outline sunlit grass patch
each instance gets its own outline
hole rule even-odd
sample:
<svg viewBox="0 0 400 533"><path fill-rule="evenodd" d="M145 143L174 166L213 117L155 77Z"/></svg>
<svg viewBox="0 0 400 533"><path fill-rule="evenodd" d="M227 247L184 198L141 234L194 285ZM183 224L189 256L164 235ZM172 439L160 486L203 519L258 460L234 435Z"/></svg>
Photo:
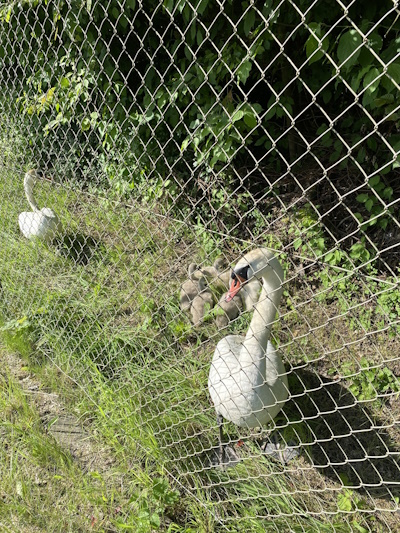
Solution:
<svg viewBox="0 0 400 533"><path fill-rule="evenodd" d="M280 307L281 315L273 327L273 341L280 346L288 369L292 398L276 421L287 438L302 448L303 455L291 465L281 465L261 452L255 435L225 423L226 431L234 446L243 438L242 461L237 467L222 472L210 465L210 456L217 446L218 436L214 410L207 391L209 364L218 339L229 332L242 334L248 329L251 313L243 313L226 331L217 330L212 315L197 329L179 309L179 288L186 275L188 260L206 261L216 249L215 240L172 221L126 206L44 182L38 197L41 205L52 207L62 219L67 235L50 246L21 237L17 222L19 210L26 209L21 183L5 174L1 183L5 199L0 209L5 222L0 230L3 240L0 269L3 291L0 305L2 337L8 349L18 351L47 387L59 391L68 406L103 439L117 459L117 471L127 473L122 490L117 489L106 475L83 474L70 456L56 445L49 456L54 475L45 474L46 485L51 491L48 502L63 490L63 506L70 511L66 521L54 507L54 520L78 531L90 528L112 527L148 531L164 527L158 519L173 503L171 518L177 525L172 531L191 531L223 531L225 524L232 531L351 531L353 521L362 528L370 523L358 511L357 504L374 509L374 497L362 499L354 490L355 471L348 475L345 464L332 471L329 459L341 460L339 446L344 443L348 455L352 445L345 431L347 422L357 438L363 408L356 408L367 383L357 375L357 365L366 346L367 332L377 324L365 305L357 305L360 291L343 298L320 288L290 285ZM25 468L46 469L46 449L53 442L49 436L41 436L40 419L22 398L16 402L31 439L24 444L23 452L29 459ZM167 502L169 488L161 496L154 480L167 475L180 491L179 502ZM32 477L17 491L38 495ZM45 511L29 500L30 513L47 515ZM384 398L372 416L379 417L388 399ZM370 347L367 360L382 365ZM83 495L80 509L77 495L68 500L69 490ZM377 442L375 433L364 436L373 446ZM14 430L18 443L24 442L22 430ZM396 381L394 371L386 379L390 387ZM347 498L338 498L343 485L349 492ZM319 444L340 439L338 447ZM323 453L335 449L323 464ZM145 504L137 492L146 491ZM379 380L373 379L369 381L375 389ZM7 422L10 431L16 419ZM330 434L324 419L331 422ZM347 520L348 507L353 516Z"/></svg>

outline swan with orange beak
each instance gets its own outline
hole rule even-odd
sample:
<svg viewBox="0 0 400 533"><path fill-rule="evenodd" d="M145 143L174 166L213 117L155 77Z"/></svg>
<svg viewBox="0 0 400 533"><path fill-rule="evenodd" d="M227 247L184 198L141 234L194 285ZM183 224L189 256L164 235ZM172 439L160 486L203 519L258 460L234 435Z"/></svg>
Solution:
<svg viewBox="0 0 400 533"><path fill-rule="evenodd" d="M209 392L215 407L219 429L219 456L220 464L226 463L223 443L222 422L225 418L240 427L250 428L261 427L275 418L287 400L289 394L287 376L280 352L273 346L270 340L271 329L275 319L282 293L282 285L284 281L284 273L281 265L271 250L264 248L258 248L246 254L237 264L232 273L230 285L226 300L229 301L256 280L262 285L261 292L254 306L254 312L246 336L229 335L218 342L211 365L208 383Z"/></svg>

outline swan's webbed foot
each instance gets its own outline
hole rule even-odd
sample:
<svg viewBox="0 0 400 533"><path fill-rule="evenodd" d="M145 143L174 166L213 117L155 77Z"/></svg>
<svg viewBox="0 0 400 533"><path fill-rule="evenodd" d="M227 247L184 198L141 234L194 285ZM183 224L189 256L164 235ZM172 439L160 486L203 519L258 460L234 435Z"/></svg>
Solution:
<svg viewBox="0 0 400 533"><path fill-rule="evenodd" d="M279 432L275 431L266 441L262 442L261 446L263 453L270 456L279 461L283 464L286 464L296 458L300 455L300 450L299 446L296 446L296 443L290 441L286 442L282 437Z"/></svg>

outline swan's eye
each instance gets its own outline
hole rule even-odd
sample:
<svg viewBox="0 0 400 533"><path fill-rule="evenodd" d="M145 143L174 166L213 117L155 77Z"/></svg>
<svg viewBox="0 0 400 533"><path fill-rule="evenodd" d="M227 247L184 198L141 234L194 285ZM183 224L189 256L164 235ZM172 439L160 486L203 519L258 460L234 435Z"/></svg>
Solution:
<svg viewBox="0 0 400 533"><path fill-rule="evenodd" d="M232 279L238 279L242 283L248 280L249 266L250 265L245 265L247 266L234 270L231 275Z"/></svg>

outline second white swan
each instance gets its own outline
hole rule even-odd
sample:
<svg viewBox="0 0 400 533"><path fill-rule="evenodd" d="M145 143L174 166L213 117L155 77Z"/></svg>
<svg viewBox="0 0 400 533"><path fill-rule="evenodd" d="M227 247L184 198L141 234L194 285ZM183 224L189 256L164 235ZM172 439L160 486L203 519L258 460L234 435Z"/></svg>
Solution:
<svg viewBox="0 0 400 533"><path fill-rule="evenodd" d="M37 178L37 174L36 170L32 169L25 174L24 181L24 189L29 204L33 211L31 212L22 212L19 216L19 226L22 233L26 238L30 239L36 237L46 242L51 242L58 235L62 232L62 226L60 221L52 209L46 207L39 209L33 197L33 188Z"/></svg>

